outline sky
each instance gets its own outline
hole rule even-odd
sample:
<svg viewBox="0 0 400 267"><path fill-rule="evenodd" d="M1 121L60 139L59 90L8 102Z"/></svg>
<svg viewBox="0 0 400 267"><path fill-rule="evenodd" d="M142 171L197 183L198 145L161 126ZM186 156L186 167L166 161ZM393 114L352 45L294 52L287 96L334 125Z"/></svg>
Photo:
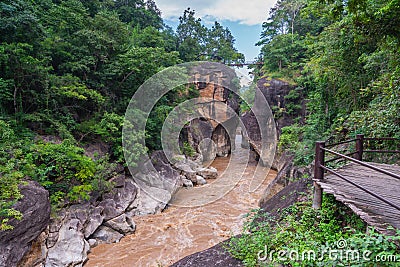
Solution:
<svg viewBox="0 0 400 267"><path fill-rule="evenodd" d="M255 43L259 41L260 35L262 29L261 25L267 19L270 8L275 4L276 0L154 0L161 11L165 23L175 29L179 21L179 17L183 14L184 10L189 7L196 12L196 17L200 17L205 25L209 27L213 24L216 19L219 22L225 27L229 28L236 40L235 46L239 51L245 55L247 61L251 61L259 55L260 47L255 47Z"/></svg>

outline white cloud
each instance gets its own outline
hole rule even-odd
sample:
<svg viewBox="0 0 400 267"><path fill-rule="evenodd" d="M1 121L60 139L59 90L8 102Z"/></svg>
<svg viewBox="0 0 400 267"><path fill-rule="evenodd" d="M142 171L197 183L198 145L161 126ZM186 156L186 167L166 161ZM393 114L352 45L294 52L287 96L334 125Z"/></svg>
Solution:
<svg viewBox="0 0 400 267"><path fill-rule="evenodd" d="M175 19L182 15L184 10L188 7L196 11L196 16L204 18L207 17L212 17L218 20L226 20L233 21L248 25L255 25L260 24L267 19L269 10L275 4L276 0L197 0L190 1L186 0L154 0L162 12L162 16L166 19Z"/></svg>

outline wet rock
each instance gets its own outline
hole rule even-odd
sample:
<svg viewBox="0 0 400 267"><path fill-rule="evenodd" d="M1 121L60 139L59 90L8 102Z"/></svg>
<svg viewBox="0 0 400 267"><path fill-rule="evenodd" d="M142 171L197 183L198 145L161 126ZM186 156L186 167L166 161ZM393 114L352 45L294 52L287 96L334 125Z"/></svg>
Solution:
<svg viewBox="0 0 400 267"><path fill-rule="evenodd" d="M131 203L135 200L137 192L137 188L133 180L127 177L124 177L123 182L122 181L123 185L122 187L118 187L113 189L110 193L105 194L104 197L106 199L111 199L114 201L116 210L115 212L116 216L112 215L112 213L108 209L108 213L109 217L105 218L107 220L117 216L121 214L129 207ZM108 203L112 206L114 204L110 203Z"/></svg>
<svg viewBox="0 0 400 267"><path fill-rule="evenodd" d="M87 258L87 254L90 248L89 243L84 239L84 235L82 232L83 225L81 223L79 219L72 219L65 222L60 229L58 235L58 239L53 247L49 248L45 262L44 267L50 267L79 266L83 266L83 264Z"/></svg>
<svg viewBox="0 0 400 267"><path fill-rule="evenodd" d="M196 110L199 114L198 118L192 120L187 127L184 128L180 137L180 145L187 143L199 153L201 154L204 162L214 159L216 155L221 156L227 156L234 148L234 144L231 143L229 136L234 137L236 128L238 124L237 116L239 109L239 96L234 92L238 92L239 88L234 82L236 75L234 71L226 69L222 69L213 63L208 64L203 64L198 68L193 68L192 72L193 83L199 92L199 97L197 101L200 109Z"/></svg>
<svg viewBox="0 0 400 267"><path fill-rule="evenodd" d="M216 168L212 167L208 167L210 168L201 168L198 170L197 171L197 175L199 175L206 179L214 179L218 177L218 173Z"/></svg>
<svg viewBox="0 0 400 267"><path fill-rule="evenodd" d="M141 185L143 184L149 187L153 187L165 190L173 194L181 187L183 186L182 179L180 174L180 170L177 170L172 167L165 155L163 151L156 151L152 153L151 160L147 163L143 164L140 168L140 172L133 175L133 178L137 184Z"/></svg>
<svg viewBox="0 0 400 267"><path fill-rule="evenodd" d="M177 262L171 265L171 267L240 267L245 265L242 262L232 257L228 251L224 247L225 241L214 246L206 250L199 252L193 254L185 257Z"/></svg>
<svg viewBox="0 0 400 267"><path fill-rule="evenodd" d="M15 204L14 208L23 214L22 220L11 220L10 223L14 228L13 230L3 231L0 232L0 266L15 266L30 249L32 243L48 225L50 220L50 205L48 192L36 182L32 181L28 181L26 185L20 186L21 193L24 197Z"/></svg>
<svg viewBox="0 0 400 267"><path fill-rule="evenodd" d="M196 182L198 185L202 185L207 184L207 181L201 176L196 176Z"/></svg>
<svg viewBox="0 0 400 267"><path fill-rule="evenodd" d="M192 181L191 181L188 179L184 178L183 181L183 186L186 187L193 187L193 185Z"/></svg>
<svg viewBox="0 0 400 267"><path fill-rule="evenodd" d="M92 248L98 245L98 241L95 239L89 239L87 240L91 248Z"/></svg>
<svg viewBox="0 0 400 267"><path fill-rule="evenodd" d="M121 209L117 209L116 205L115 200L108 198L99 203L98 206L99 208L100 206L103 210L103 214L104 220L109 220L118 216L122 214L123 212L123 210Z"/></svg>
<svg viewBox="0 0 400 267"><path fill-rule="evenodd" d="M136 227L136 226L132 219L128 217L124 214L121 215L115 218L104 223L104 225L125 235L129 233L133 233L135 231Z"/></svg>
<svg viewBox="0 0 400 267"><path fill-rule="evenodd" d="M233 129L234 126L235 128L237 124L236 122L236 125L231 127L232 129L229 129L231 133L228 132L226 127L225 127L221 124L218 125L215 129L213 133L212 138L213 141L216 145L216 155L220 157L225 157L229 155L234 148L233 148L231 143L230 136L235 137L235 133L236 128Z"/></svg>
<svg viewBox="0 0 400 267"><path fill-rule="evenodd" d="M110 228L106 226L100 226L92 236L93 238L97 240L98 244L109 243L119 242L123 235L117 231Z"/></svg>
<svg viewBox="0 0 400 267"><path fill-rule="evenodd" d="M185 162L181 161L176 163L175 162L174 167L182 172L181 173L181 174L191 181L194 182L196 182L196 171L191 168L190 165Z"/></svg>
<svg viewBox="0 0 400 267"><path fill-rule="evenodd" d="M100 206L101 207L96 207L89 213L88 220L84 228L84 234L85 238L87 238L94 233L99 226L103 223L104 217L102 214L104 208Z"/></svg>
<svg viewBox="0 0 400 267"><path fill-rule="evenodd" d="M144 185L140 185L140 193L138 199L138 205L136 209L132 213L128 213L128 216L141 215L154 214L162 211L170 200L172 196L169 192L163 189L152 187L148 187Z"/></svg>

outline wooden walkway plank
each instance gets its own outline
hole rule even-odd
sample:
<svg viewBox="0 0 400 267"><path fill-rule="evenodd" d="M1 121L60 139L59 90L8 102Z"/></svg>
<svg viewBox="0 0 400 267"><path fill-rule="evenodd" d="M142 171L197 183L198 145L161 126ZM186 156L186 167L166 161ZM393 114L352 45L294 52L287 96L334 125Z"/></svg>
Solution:
<svg viewBox="0 0 400 267"><path fill-rule="evenodd" d="M324 179L317 182L326 193L333 194L337 200L342 202L348 206L365 221L370 225L374 227L379 231L385 233L393 233L393 231L387 229L389 225L400 230L400 210L399 210L358 188L337 176L332 174L327 174ZM400 207L400 179L395 178L390 176L354 163L350 163L336 170L335 171L355 183L367 189L384 198L394 204ZM400 174L400 166L374 163L368 163L385 170L396 174Z"/></svg>

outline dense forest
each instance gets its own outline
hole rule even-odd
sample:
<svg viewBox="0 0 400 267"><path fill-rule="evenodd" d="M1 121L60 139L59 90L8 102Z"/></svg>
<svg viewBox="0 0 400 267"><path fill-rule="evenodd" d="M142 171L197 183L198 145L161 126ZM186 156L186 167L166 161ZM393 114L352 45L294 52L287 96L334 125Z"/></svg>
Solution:
<svg viewBox="0 0 400 267"><path fill-rule="evenodd" d="M370 137L400 137L400 1L366 0L337 1L333 0L280 0L270 11L268 19L263 25L261 40L256 44L262 47L259 60L265 63L255 70L257 78L280 79L292 84L294 89L285 98L291 105L282 110L271 107L276 117L284 114L296 117L294 124L282 128L279 143L280 152L294 154L294 164L308 168L314 159L314 141L325 140L332 143L352 138L358 133ZM398 266L400 230L393 231L391 236L383 235L368 227L353 211L330 195L325 195L320 211L311 207L312 188L301 192L302 196L293 205L277 210L270 207L271 214L261 209L253 212L244 227L242 235L234 237L229 241L228 251L247 266ZM361 252L369 251L369 258L335 257L324 255L325 250L341 249L338 239L344 241L345 249ZM276 204L299 193L296 188L274 199ZM376 261L379 257L394 255L397 260ZM305 103L305 118L301 117L300 97ZM398 155L389 159L399 163ZM383 156L375 155L373 160L380 160ZM310 257L310 251L315 252L314 257ZM393 144L394 149L399 145Z"/></svg>
<svg viewBox="0 0 400 267"><path fill-rule="evenodd" d="M185 10L175 31L163 23L160 11L152 0L111 1L88 0L48 0L32 1L24 0L10 1L0 1L0 207L0 230L10 229L9 219L22 217L12 206L21 196L18 186L27 177L37 181L49 191L53 209L57 210L69 203L75 203L89 198L89 192L106 190L108 185L105 179L115 168L116 163L124 163L121 140L122 125L125 111L131 98L139 86L147 79L164 68L187 61L202 60L224 62L243 62L245 57L234 47L235 40L230 31L217 22L208 29L190 8ZM159 148L159 138L162 122L174 105L188 96L177 94L162 97L149 118L146 134L147 147L138 147L135 156L139 157L142 153ZM94 160L84 154L83 146L91 142L104 142L112 146L107 156Z"/></svg>
<svg viewBox="0 0 400 267"><path fill-rule="evenodd" d="M118 164L124 164L121 134L126 107L134 93L144 81L163 69L183 62L203 60L225 63L244 63L244 56L235 49L235 39L229 30L216 21L212 27L206 27L190 8L184 11L175 30L164 24L160 11L153 0L1 0L0 6L0 230L11 229L10 218L21 218L22 214L11 207L22 197L18 187L28 177L40 183L49 193L53 211L74 203L89 199L90 192L104 192L111 186L106 179ZM309 165L313 159L314 141L326 139L344 139L362 133L370 137L400 137L400 0L280 0L270 11L257 44L262 49L258 59L263 65L253 67L255 79L266 77L287 81L296 88L285 98L295 100L304 95L306 103L306 117L298 119L296 124L282 128L278 148L294 153L296 165ZM254 235L243 235L245 239L233 240L233 255L251 265L256 261L257 249L262 249L266 240L277 247L290 244L302 247L321 247L327 242L349 237L357 244L364 244L375 253L385 250L397 251L392 243L373 232L372 237L364 235L366 225L328 197L321 211L316 211L301 204L294 205L285 214L282 230L271 234L269 225L247 225L249 231L262 229ZM146 137L146 147L137 146L135 157L160 148L160 127L170 111L179 103L193 95L173 92L162 97L151 113L146 126ZM106 156L88 157L84 152L85 144L103 141L112 147ZM302 107L294 104L290 109L278 111L296 115Z"/></svg>
<svg viewBox="0 0 400 267"><path fill-rule="evenodd" d="M229 29L216 22L208 28L190 7L184 11L175 30L163 23L160 11L153 0L0 0L0 231L12 229L11 219L21 219L22 213L12 207L23 197L19 188L30 179L36 181L48 191L53 215L63 208L89 200L92 194L105 194L114 186L108 178L125 166L121 135L125 112L131 97L146 80L165 68L188 61L214 61L224 63L244 63L244 57L235 47L235 39ZM310 166L313 160L315 140L343 140L361 133L369 137L400 137L400 0L279 0L266 16L258 45L262 49L257 61L264 63L251 67L256 79L277 79L289 83L293 90L283 97L289 102L283 110L272 107L276 119L284 113L293 117L295 123L280 129L279 152L293 154L295 166ZM311 208L309 188L298 194L302 200L280 211L277 218L258 211L249 216L242 235L230 239L226 244L230 254L248 266L259 266L267 262L260 263L260 251L290 249L302 252L312 250L323 255L319 260L300 261L286 258L272 263L294 266L375 266L375 262L369 260L333 259L323 254L326 249L336 245L339 240L345 240L349 248L369 251L371 258L380 255L399 255L400 231L393 236L384 236L371 229L348 208L331 197L325 196L320 210ZM147 146L135 145L132 155L134 160L146 153L161 149L160 132L163 124L168 115L179 103L196 96L197 91L188 86L174 90L163 96L150 113L145 132L134 132L138 137L145 136ZM86 147L93 144L107 144L107 153L88 155ZM253 86L241 95L252 105ZM392 266L393 262L381 262L379 266ZM247 103L241 103L242 112L248 109ZM281 195L280 203L292 196Z"/></svg>
<svg viewBox="0 0 400 267"><path fill-rule="evenodd" d="M298 87L286 98L297 99L300 91L306 98L306 120L282 129L280 148L292 150L296 155L296 163L303 165L311 163L313 156L313 145L316 140L322 140L330 138L341 139L352 137L359 133L371 137L400 137L400 17L400 2L395 0L391 1L371 0L333 1L307 0L281 0L271 9L268 20L264 22L261 38L257 45L261 46L260 60L264 61L262 68L258 70L259 76L268 76L285 80ZM280 111L296 113L301 106L295 106L288 110Z"/></svg>

